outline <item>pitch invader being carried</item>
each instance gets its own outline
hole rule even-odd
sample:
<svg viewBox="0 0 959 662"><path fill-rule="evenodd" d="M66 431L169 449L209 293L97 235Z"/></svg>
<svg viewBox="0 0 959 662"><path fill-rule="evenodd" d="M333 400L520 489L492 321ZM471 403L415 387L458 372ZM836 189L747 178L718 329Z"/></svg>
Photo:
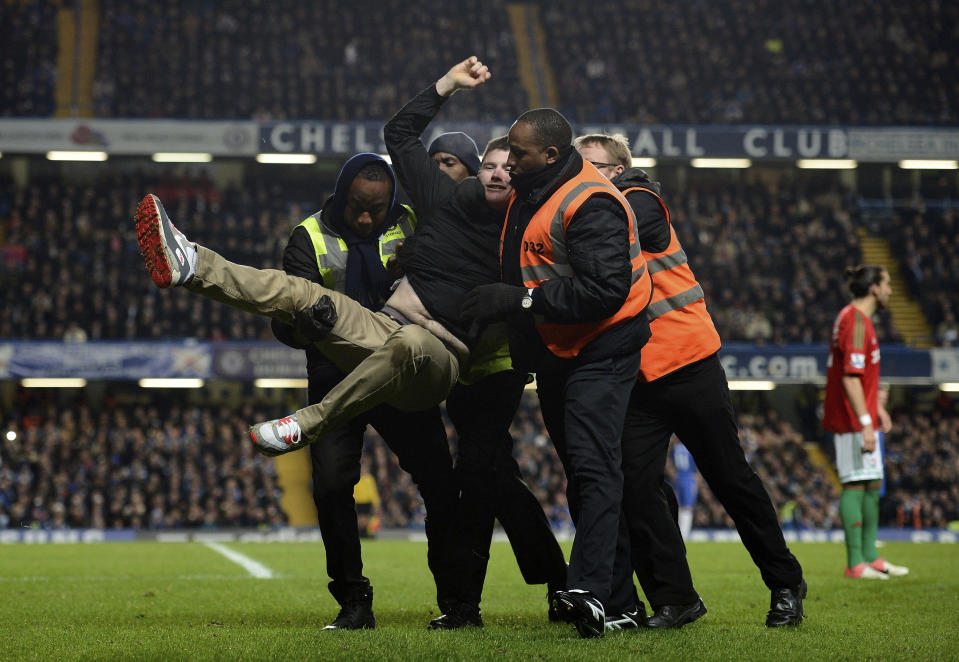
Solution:
<svg viewBox="0 0 959 662"><path fill-rule="evenodd" d="M846 269L848 286L855 299L839 313L833 327L828 365L823 427L833 433L837 469L842 487L840 502L840 516L845 534L847 561L845 576L850 578L879 579L908 574L908 568L891 564L880 557L876 545L879 515L879 492L883 477L882 451L877 441L877 429L887 434L891 427L891 419L878 399L880 351L871 317L876 311L885 307L892 292L889 275L885 268L872 264Z"/></svg>

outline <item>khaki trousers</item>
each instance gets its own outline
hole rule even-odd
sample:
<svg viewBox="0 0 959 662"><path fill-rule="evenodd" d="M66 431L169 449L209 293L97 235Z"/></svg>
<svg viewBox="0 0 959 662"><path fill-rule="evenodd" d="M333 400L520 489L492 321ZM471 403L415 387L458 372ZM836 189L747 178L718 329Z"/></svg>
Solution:
<svg viewBox="0 0 959 662"><path fill-rule="evenodd" d="M297 419L305 438L312 441L376 406L385 403L403 411L421 411L437 405L443 401L460 376L458 359L435 335L415 324L402 325L385 314L371 311L345 295L302 278L291 276L279 270L263 270L230 262L211 250L198 245L197 272L185 289L245 311L291 323L296 312L310 308L324 296L331 298L337 313L337 321L327 337L315 344L317 348L347 374L320 402L296 411Z"/></svg>

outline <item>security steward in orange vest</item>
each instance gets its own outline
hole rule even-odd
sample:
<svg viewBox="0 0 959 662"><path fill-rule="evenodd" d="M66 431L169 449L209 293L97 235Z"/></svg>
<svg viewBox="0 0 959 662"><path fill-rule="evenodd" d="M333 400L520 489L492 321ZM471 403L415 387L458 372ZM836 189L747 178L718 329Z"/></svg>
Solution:
<svg viewBox="0 0 959 662"><path fill-rule="evenodd" d="M706 308L703 289L694 276L669 217L668 209L660 196L660 186L639 169L632 168L628 145L622 138L595 135L578 138L575 144L583 156L593 162L621 190L639 216L640 239L654 286L654 297L647 310L653 336L643 349L640 373L629 403L622 439L626 490L624 504L637 576L654 611L646 626L656 628L679 627L702 616L707 611L693 586L675 513L676 503L672 489L665 481L665 467L670 437L674 434L688 447L705 481L735 523L742 539L772 595L765 625L772 627L800 624L803 617L802 599L806 589L800 564L786 546L776 511L761 481L749 465L739 441L738 427L723 367L717 355L722 343ZM644 249L660 239L668 231L669 242L665 250L650 253Z"/></svg>
<svg viewBox="0 0 959 662"><path fill-rule="evenodd" d="M448 572L442 570L447 532L455 515L458 493L444 424L438 407L416 412L401 411L381 404L309 446L313 473L313 496L326 555L330 591L341 607L339 614L325 629L366 629L375 627L372 585L363 572L360 538L353 494L354 485L359 481L365 429L369 424L379 433L417 485L426 507L427 559L436 582L438 601L448 598L452 590ZM340 171L333 194L320 210L294 228L283 256L283 270L346 294L372 310L380 310L389 295L392 279L384 266L396 247L413 233L416 217L411 209L395 201L396 182L392 168L377 154L361 153L350 158ZM306 349L309 403L318 403L345 375L311 343L298 337L293 326L273 321L275 337L293 347Z"/></svg>
<svg viewBox="0 0 959 662"><path fill-rule="evenodd" d="M515 193L508 210L501 243L502 283L478 286L467 296L462 314L479 322L507 319L513 367L535 371L542 415L575 492L570 500L579 502L566 591L557 591L552 602L564 619L574 624L581 637L602 636L605 630L605 606L610 599L623 491L620 439L628 399L639 368L642 347L649 337L649 323L644 313L652 293L651 282L636 234L634 215L622 195L572 148L572 128L562 115L551 108L526 111L509 130L510 166Z"/></svg>

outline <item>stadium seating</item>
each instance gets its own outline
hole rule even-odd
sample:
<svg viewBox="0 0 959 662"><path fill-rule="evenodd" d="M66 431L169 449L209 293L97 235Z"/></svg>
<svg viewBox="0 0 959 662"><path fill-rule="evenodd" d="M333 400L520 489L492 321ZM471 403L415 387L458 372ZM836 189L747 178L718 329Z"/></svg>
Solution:
<svg viewBox="0 0 959 662"><path fill-rule="evenodd" d="M886 1L867 4L805 1L763 6L747 0L666 3L644 0L609 3L586 3L562 0L544 4L543 21L561 99L560 109L573 120L596 123L634 122L917 125L957 124L957 72L949 65L959 9L950 3L900 4Z"/></svg>
<svg viewBox="0 0 959 662"><path fill-rule="evenodd" d="M438 76L437 67L477 52L496 70L496 82L487 93L455 107L458 119L504 120L525 105L525 96L519 84L512 37L502 0L482 4L412 3L401 0L362 0L345 5L334 0L306 3L290 0L255 3L233 0L211 4L177 0L156 5L115 0L101 0L100 38L94 100L97 117L137 117L348 120L389 118L404 102Z"/></svg>
<svg viewBox="0 0 959 662"><path fill-rule="evenodd" d="M247 420L251 412L240 408L190 405L176 399L157 398L148 406L126 406L108 402L96 410L84 404L62 407L50 402L33 404L25 394L19 411L5 417L4 429L18 431L18 438L5 440L0 455L0 528L34 527L39 528L167 529L232 526L273 527L285 524L273 462L256 454L248 442Z"/></svg>
<svg viewBox="0 0 959 662"><path fill-rule="evenodd" d="M178 337L205 339L272 339L267 322L208 301L158 291L144 276L129 215L145 191L154 191L163 199L175 222L180 219L190 238L213 248L231 260L264 268L279 267L291 227L320 207L334 182L280 182L264 177L252 177L241 187L220 189L202 175L106 175L92 187L81 187L54 180L38 180L24 190L0 187L0 208L10 210L0 217L0 263L4 265L6 286L0 293L0 303L8 313L0 319L0 338L62 339L67 335L94 340ZM846 301L842 269L858 260L858 244L846 206L837 192L810 190L788 182L778 186L713 187L691 183L685 191L664 192L679 236L706 291L709 309L724 340L762 343L826 343L834 316ZM944 272L939 287L918 289L917 295L933 307L950 281ZM879 326L881 342L899 340L886 315Z"/></svg>
<svg viewBox="0 0 959 662"><path fill-rule="evenodd" d="M959 232L955 210L936 208L923 204L908 208L901 208L896 211L891 228L894 244L901 247L901 265L911 294L921 302L925 313L935 332L936 344L942 346L959 346L959 299L955 296L959 289Z"/></svg>
<svg viewBox="0 0 959 662"><path fill-rule="evenodd" d="M0 117L47 118L57 114L65 80L61 12L80 7L99 11L96 49L90 53L92 114L99 118L384 120L451 62L475 52L496 72L486 90L450 105L449 119L507 122L531 104L521 73L555 82L555 105L573 121L603 126L627 123L787 124L955 127L959 122L959 74L953 64L957 3L828 3L801 0L761 11L749 0L666 3L636 0L600 4L561 0L525 4L533 23L517 28L505 0L468 4L400 0L212 2L0 0ZM143 270L129 217L144 192L155 191L191 237L237 262L278 268L290 229L320 206L334 186L335 169L330 162L291 177L244 165L242 177L211 179L212 169L131 165L120 157L96 171L9 166L4 154L0 175L0 339L88 341L177 338L274 341L267 321L209 301L155 289ZM676 175L677 165L659 164L665 200L723 340L759 344L826 344L835 313L847 302L842 269L862 259L857 228L889 239L911 297L919 302L939 346L959 346L959 230L956 226L954 175L923 180L917 197L902 170L877 212L865 220L863 196L885 196L877 176L858 174L860 190L835 173L814 178L763 163L738 176ZM0 446L0 527L164 529L239 526L274 527L284 523L273 464L249 451L244 426L277 413L159 394L151 405L54 403L17 389L12 408L0 408L0 424L19 435ZM882 503L883 526L943 527L959 518L959 420L953 399L895 411L895 429L887 438L887 495ZM837 488L801 443L820 434L813 404L800 430L781 420L772 409L745 408L740 416L741 441L789 529L837 528ZM571 529L564 477L533 398L526 398L512 426L520 468L557 530ZM422 528L425 512L415 486L376 434L369 434L365 450L381 494L383 527ZM721 507L704 487L694 521L699 528L731 526ZM880 313L876 329L883 347L903 340L887 313ZM521 43L546 49L536 63L518 61Z"/></svg>
<svg viewBox="0 0 959 662"><path fill-rule="evenodd" d="M33 401L24 393L17 410L0 421L4 430L16 430L19 437L0 448L0 528L27 526L43 528L127 528L164 530L191 527L279 526L284 523L273 462L256 454L247 442L246 427L251 417L263 417L270 412L265 406L193 404L176 395L157 396L149 405L121 405L109 399L101 408L79 403L60 408L49 401ZM887 498L883 501L882 526L942 528L959 517L959 413L940 407L930 414L896 411L894 432L886 438ZM838 527L838 488L804 450L803 435L771 411L739 414L741 439L752 466L761 477L788 530L830 529ZM514 422L515 452L521 471L558 531L571 530L563 470L544 430L534 396L525 398ZM364 448L382 497L382 527L423 529L425 513L414 484L379 437L370 432ZM701 485L694 526L702 528L731 528L732 522L706 487ZM448 428L454 448L457 436Z"/></svg>
<svg viewBox="0 0 959 662"><path fill-rule="evenodd" d="M50 117L54 111L54 87L57 74L57 39L56 2L43 0L34 2L3 2L0 11L0 79L4 81L0 88L0 117Z"/></svg>
<svg viewBox="0 0 959 662"><path fill-rule="evenodd" d="M914 125L956 125L959 77L950 58L959 11L953 3L824 3L807 0L763 12L747 0L663 4L647 0L600 4L562 0L541 4L536 26L545 36L544 74L555 80L560 110L576 121L596 123L644 122ZM458 118L506 121L528 106L516 56L518 41L534 42L530 34L515 35L503 0L477 4L361 0L346 7L334 0L306 3L289 0L255 3L232 0L211 4L174 0L160 4L101 0L92 97L95 117L241 118L355 120L388 118L403 101L437 75L437 66L476 53L497 73L489 91L453 110ZM5 2L0 28L5 36L0 49L6 79L19 82L0 91L0 116L50 116L58 50L55 2Z"/></svg>

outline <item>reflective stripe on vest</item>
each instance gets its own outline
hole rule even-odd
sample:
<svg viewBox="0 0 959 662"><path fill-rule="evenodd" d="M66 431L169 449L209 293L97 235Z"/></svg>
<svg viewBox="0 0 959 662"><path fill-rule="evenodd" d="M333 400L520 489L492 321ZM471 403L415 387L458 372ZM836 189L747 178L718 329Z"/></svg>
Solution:
<svg viewBox="0 0 959 662"><path fill-rule="evenodd" d="M650 304L647 309L647 314L651 322L652 321L670 312L684 307L696 301L704 298L704 292L701 286L697 283L695 286L685 291Z"/></svg>
<svg viewBox="0 0 959 662"><path fill-rule="evenodd" d="M298 224L305 228L310 236L315 252L318 267L324 286L339 292L345 292L345 279L348 249L344 240L319 223L320 211ZM398 244L414 233L417 220L415 213L411 207L402 204L407 213L379 238L379 251L384 268L390 256L395 254Z"/></svg>
<svg viewBox="0 0 959 662"><path fill-rule="evenodd" d="M576 357L584 346L609 328L641 313L651 298L652 282L637 239L637 226L634 213L625 198L595 167L584 161L580 173L565 183L535 212L524 233L520 252L521 274L526 287L539 287L544 282L554 278L576 277L570 262L566 236L567 227L581 206L594 195L608 195L622 205L628 219L629 255L632 268L631 286L625 302L615 314L597 322L574 324L562 324L537 322L536 327L542 339L553 354L565 358Z"/></svg>
<svg viewBox="0 0 959 662"><path fill-rule="evenodd" d="M721 341L705 305L704 292L689 266L687 257L670 223L670 242L666 249L659 253L644 252L654 286L653 298L647 309L652 335L643 350L639 377L641 381L653 381L684 366L712 355L721 348ZM634 187L623 190L623 195L640 190L653 195L662 208L669 223L669 212L659 195L646 187Z"/></svg>

